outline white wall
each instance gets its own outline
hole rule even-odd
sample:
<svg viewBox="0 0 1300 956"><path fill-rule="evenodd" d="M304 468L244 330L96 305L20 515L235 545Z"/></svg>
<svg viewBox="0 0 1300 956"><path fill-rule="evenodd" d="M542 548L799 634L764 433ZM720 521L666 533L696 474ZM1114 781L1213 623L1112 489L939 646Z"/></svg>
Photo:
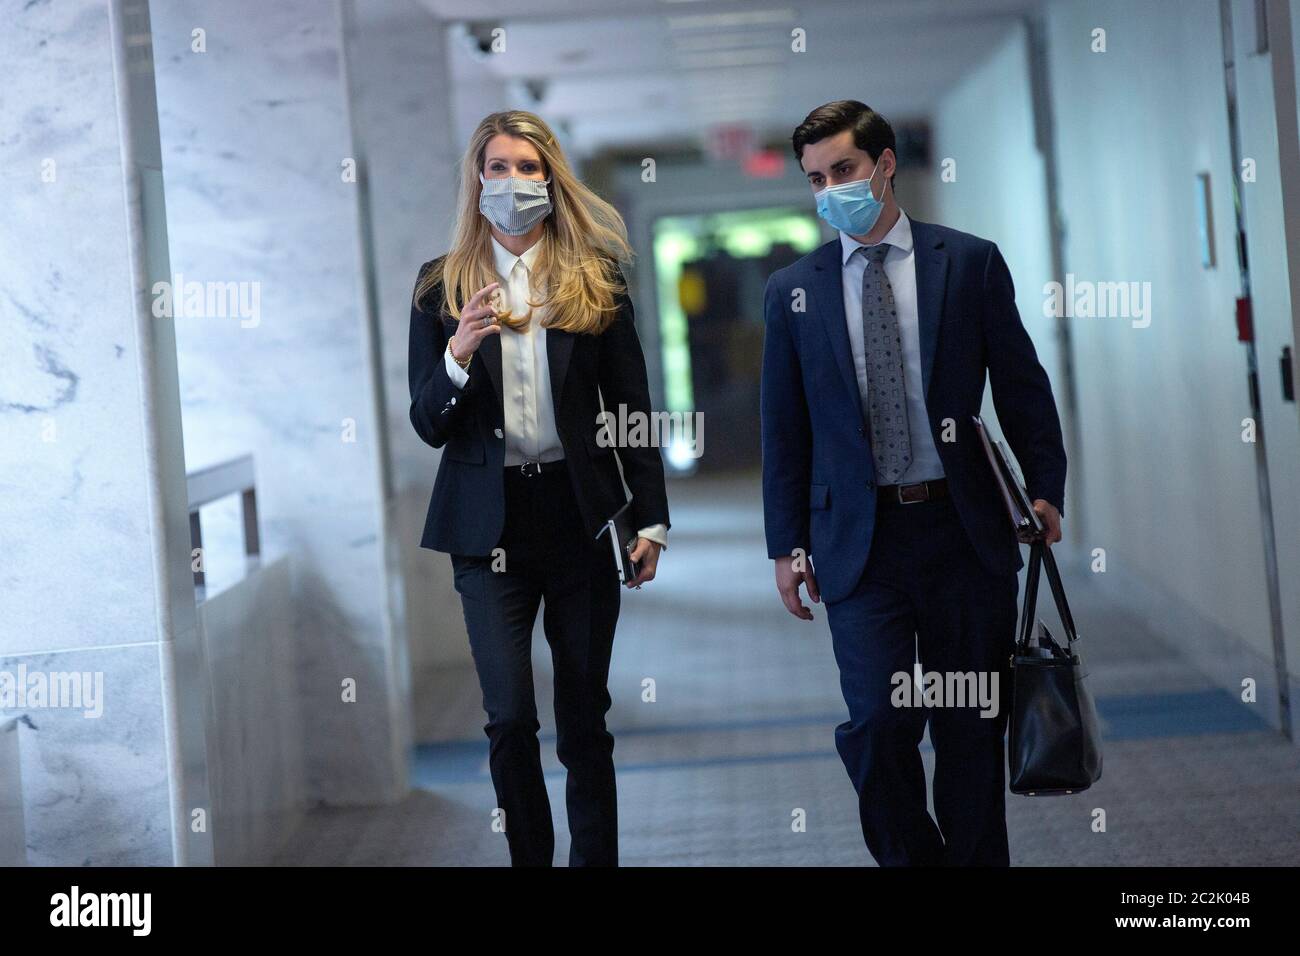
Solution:
<svg viewBox="0 0 1300 956"><path fill-rule="evenodd" d="M1238 293L1229 145L1217 0L1102 0L1087 5L1059 0L1045 6L1044 33L1064 229L1064 270L1078 281L1151 283L1150 324L1143 317L1068 317L1078 398L1078 441L1066 503L1066 535L1086 556L1104 548L1108 568L1100 581L1110 598L1137 611L1226 688L1237 691L1244 676L1259 680L1262 716L1272 716L1276 698L1253 446L1241 440L1241 420L1249 415L1246 352L1235 336L1234 301ZM1027 30L1020 26L998 51L947 96L935 113L936 162L956 160L957 181L934 186L939 221L998 241L1015 277L1018 306L1055 385L1058 404L1066 414L1063 367L1052 318L1044 317L1044 283L1053 278L1044 158L1035 146ZM1280 220L1268 197L1277 192L1275 161L1272 184L1247 190L1246 206L1257 207L1250 243L1260 285L1255 292L1271 313L1287 314ZM1272 107L1254 64L1243 64L1249 101L1242 125L1260 155L1276 157L1276 138L1269 144L1266 111ZM1196 176L1210 172L1216 268L1202 269L1197 238ZM1278 457L1296 473L1292 441L1278 438ZM1282 574L1300 577L1291 542L1286 542ZM1093 52L1096 28L1105 30L1105 52ZM1276 377L1276 356L1268 355L1264 374ZM1278 527L1291 534L1294 511Z"/></svg>
<svg viewBox="0 0 1300 956"><path fill-rule="evenodd" d="M1150 282L1153 302L1149 328L1136 328L1121 318L1074 319L1072 323L1086 487L1073 519L1083 523L1085 548L1104 547L1109 557L1106 585L1116 594L1127 593L1160 630L1227 687L1238 688L1242 676L1257 677L1266 708L1272 661L1253 447L1241 439L1241 422L1249 413L1245 353L1235 339L1234 301L1239 291L1234 249L1230 159L1217 2L1213 0L1155 0L1141 4L1103 0L1092 4L1051 3L1047 18L1052 99L1056 119L1061 196L1067 231L1065 267L1082 280ZM1217 268L1200 266L1194 189L1200 171L1210 172ZM1091 52L1092 30L1106 29L1107 52Z"/></svg>
<svg viewBox="0 0 1300 956"><path fill-rule="evenodd" d="M1024 24L1014 23L1002 45L942 101L933 117L933 166L930 189L937 222L996 242L1012 274L1018 310L1052 383L1059 412L1065 420L1067 407L1056 318L1043 315L1043 288L1052 276L1045 158L1035 145L1033 106L1031 101L1028 37ZM1067 532L1076 527L1073 496L1076 462L1070 462L1065 507ZM996 423L990 391L986 391L983 418Z"/></svg>

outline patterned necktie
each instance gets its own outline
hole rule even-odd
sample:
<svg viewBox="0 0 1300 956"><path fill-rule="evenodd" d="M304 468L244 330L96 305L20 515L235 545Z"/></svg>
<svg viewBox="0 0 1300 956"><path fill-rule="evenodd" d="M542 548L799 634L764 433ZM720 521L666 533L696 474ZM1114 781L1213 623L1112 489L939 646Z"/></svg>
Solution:
<svg viewBox="0 0 1300 956"><path fill-rule="evenodd" d="M883 260L890 247L884 242L872 246L859 248L866 260L861 293L864 350L867 373L866 411L871 432L871 442L878 484L897 484L912 461L903 370L903 357L896 303L892 289L883 267Z"/></svg>

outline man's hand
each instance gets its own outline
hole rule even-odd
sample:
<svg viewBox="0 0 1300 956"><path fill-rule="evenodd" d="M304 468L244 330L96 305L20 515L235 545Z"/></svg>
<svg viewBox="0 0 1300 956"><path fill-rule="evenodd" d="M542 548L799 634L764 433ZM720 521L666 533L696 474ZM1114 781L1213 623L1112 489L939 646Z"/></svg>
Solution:
<svg viewBox="0 0 1300 956"><path fill-rule="evenodd" d="M637 576L625 586L630 588L637 587L654 579L661 547L658 543L646 538L638 537L637 542L630 555L631 561L639 563L640 570Z"/></svg>
<svg viewBox="0 0 1300 956"><path fill-rule="evenodd" d="M1049 545L1058 542L1062 539L1060 514L1054 505L1043 499L1036 499L1033 503L1034 510L1041 518L1045 527L1044 541Z"/></svg>
<svg viewBox="0 0 1300 956"><path fill-rule="evenodd" d="M798 618L811 621L813 617L811 610L801 602L799 591L800 583L806 585L809 599L815 603L820 603L820 593L814 573L806 555L781 557L775 560L776 585L782 599L789 612ZM795 570L796 564L806 570Z"/></svg>

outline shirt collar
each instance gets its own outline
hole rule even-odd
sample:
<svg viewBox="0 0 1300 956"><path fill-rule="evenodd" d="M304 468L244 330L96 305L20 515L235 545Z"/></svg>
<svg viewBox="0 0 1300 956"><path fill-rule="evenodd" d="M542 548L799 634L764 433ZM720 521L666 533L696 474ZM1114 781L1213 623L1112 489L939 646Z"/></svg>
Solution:
<svg viewBox="0 0 1300 956"><path fill-rule="evenodd" d="M517 261L522 261L526 270L531 273L535 261L540 252L543 239L539 240L518 256L508 250L493 236L491 240L495 268L500 276L504 279L508 279Z"/></svg>
<svg viewBox="0 0 1300 956"><path fill-rule="evenodd" d="M900 209L898 220L880 242L897 247L905 253L912 251L913 240L910 222L905 212ZM841 243L842 265L847 263L852 254L859 248L864 247L862 243L840 230L839 235Z"/></svg>

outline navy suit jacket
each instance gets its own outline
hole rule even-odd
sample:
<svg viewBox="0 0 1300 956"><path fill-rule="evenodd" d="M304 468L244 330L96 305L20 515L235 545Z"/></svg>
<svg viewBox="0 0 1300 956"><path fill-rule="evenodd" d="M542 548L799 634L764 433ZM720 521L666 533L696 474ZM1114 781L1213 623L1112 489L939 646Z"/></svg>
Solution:
<svg viewBox="0 0 1300 956"><path fill-rule="evenodd" d="M789 556L799 549L811 556L823 600L832 603L850 596L865 568L875 522L876 484L868 427L862 412L843 303L841 245L838 237L770 277L765 292L765 336L761 392L765 530L769 558ZM959 517L984 565L994 573L1015 572L1024 562L971 418L980 412L987 375L1000 425L1022 468L1031 499L1045 499L1062 511L1066 464L1059 418L1048 378L1017 312L1011 275L995 243L956 230L912 219L924 392L930 427ZM953 441L943 441L944 422L951 419Z"/></svg>
<svg viewBox="0 0 1300 956"><path fill-rule="evenodd" d="M410 321L408 371L411 398L410 419L418 435L430 446L444 449L431 496L420 546L453 554L483 556L495 549L505 524L504 475L505 446L501 340L498 335L485 336L470 363L466 386L459 390L446 374L445 355L448 339L459 325L442 307L443 287L437 283L422 301L413 301ZM616 415L620 406L650 416L650 402L644 358L635 327L632 300L626 290L619 298L617 318L600 334L576 334L549 328L546 347L556 425L585 530L593 541L602 524L631 498L632 526L670 525L662 460L657 446L612 448L599 442L601 401ZM438 259L421 266L419 281Z"/></svg>

